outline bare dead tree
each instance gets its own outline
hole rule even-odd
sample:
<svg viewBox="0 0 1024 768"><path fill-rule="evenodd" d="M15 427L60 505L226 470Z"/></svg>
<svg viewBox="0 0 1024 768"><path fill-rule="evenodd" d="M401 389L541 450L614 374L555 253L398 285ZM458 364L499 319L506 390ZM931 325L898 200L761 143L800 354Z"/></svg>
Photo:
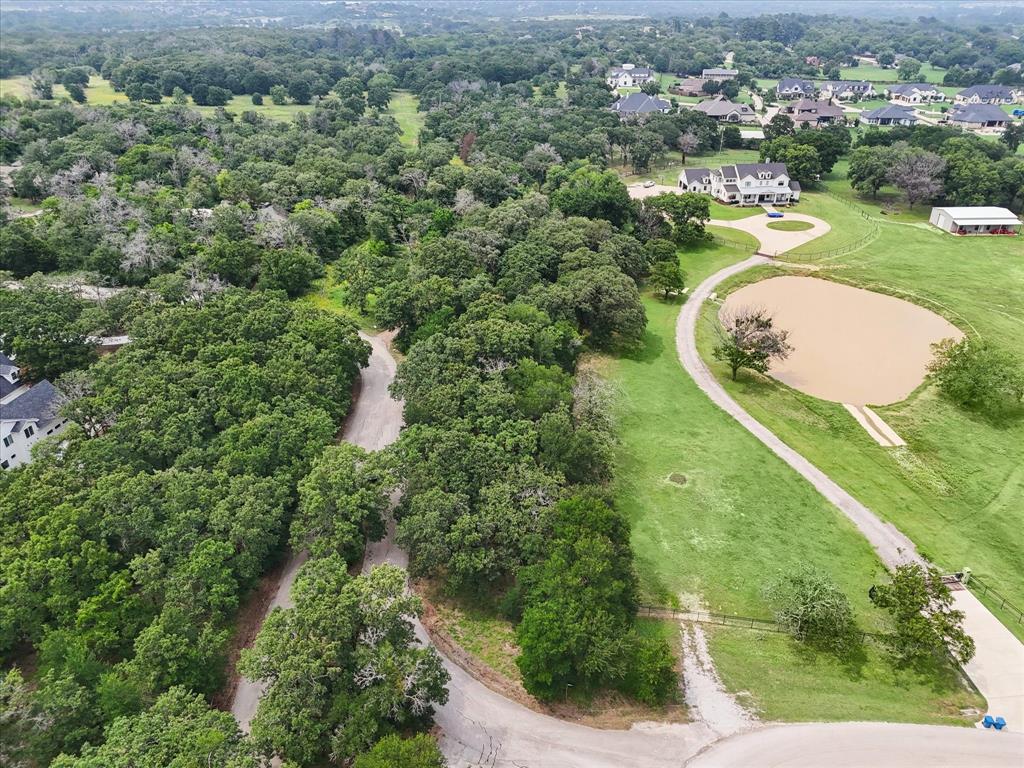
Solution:
<svg viewBox="0 0 1024 768"><path fill-rule="evenodd" d="M698 137L692 131L687 131L679 136L676 143L681 153L681 160L684 166L686 162L686 157L694 152L699 148L700 142Z"/></svg>
<svg viewBox="0 0 1024 768"><path fill-rule="evenodd" d="M767 373L772 360L785 360L794 349L787 341L788 331L775 328L772 316L763 308L747 306L723 313L720 326L716 329L719 341L713 352L715 359L725 362L730 366L733 381L737 378L738 371L743 367L762 373Z"/></svg>
<svg viewBox="0 0 1024 768"><path fill-rule="evenodd" d="M943 178L947 162L937 154L923 150L909 148L903 152L898 153L887 175L890 182L903 192L911 209L916 203L929 201L939 196L944 190Z"/></svg>

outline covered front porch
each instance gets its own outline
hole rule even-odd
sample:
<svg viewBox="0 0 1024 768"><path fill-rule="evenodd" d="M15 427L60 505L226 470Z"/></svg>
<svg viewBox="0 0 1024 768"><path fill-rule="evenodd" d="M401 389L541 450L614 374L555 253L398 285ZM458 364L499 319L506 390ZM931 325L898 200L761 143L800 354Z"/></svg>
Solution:
<svg viewBox="0 0 1024 768"><path fill-rule="evenodd" d="M766 204L778 204L787 205L794 200L791 192L776 192L774 193L765 193L743 194L737 202L738 205L745 206L756 206Z"/></svg>

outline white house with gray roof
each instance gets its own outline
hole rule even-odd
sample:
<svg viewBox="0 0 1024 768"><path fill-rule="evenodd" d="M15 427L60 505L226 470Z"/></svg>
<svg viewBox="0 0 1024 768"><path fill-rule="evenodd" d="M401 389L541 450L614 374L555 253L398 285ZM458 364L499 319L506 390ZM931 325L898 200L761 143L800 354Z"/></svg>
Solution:
<svg viewBox="0 0 1024 768"><path fill-rule="evenodd" d="M840 101L845 101L856 98L869 98L875 94L872 83L868 81L841 80L839 81L826 81L820 85L821 98L827 100L831 98Z"/></svg>
<svg viewBox="0 0 1024 768"><path fill-rule="evenodd" d="M861 124L873 126L913 126L918 122L918 118L910 108L899 105L891 104L879 108L863 112L858 116Z"/></svg>
<svg viewBox="0 0 1024 768"><path fill-rule="evenodd" d="M19 368L8 356L0 352L0 469L12 468L31 462L31 447L41 439L59 433L67 426L68 420L58 413L66 398L48 381L43 380L34 385L27 385L21 380Z"/></svg>
<svg viewBox="0 0 1024 768"><path fill-rule="evenodd" d="M695 192L709 194L721 202L740 206L771 205L785 205L799 201L801 185L790 178L785 163L759 163L727 165L717 169L696 168L684 169L679 175L678 190L686 192Z"/></svg>
<svg viewBox="0 0 1024 768"><path fill-rule="evenodd" d="M1009 87L1000 85L975 85L963 89L954 95L954 103L963 105L982 104L1001 105L1014 103L1014 93Z"/></svg>
<svg viewBox="0 0 1024 768"><path fill-rule="evenodd" d="M776 88L777 98L784 99L807 97L815 96L816 88L813 82L809 80L797 78L784 78L778 81Z"/></svg>
<svg viewBox="0 0 1024 768"><path fill-rule="evenodd" d="M912 105L926 103L945 101L945 94L934 85L923 83L905 83L887 86L884 93L889 100L896 104Z"/></svg>
<svg viewBox="0 0 1024 768"><path fill-rule="evenodd" d="M645 67L637 67L633 64L627 63L617 67L610 68L606 76L606 82L611 88L626 87L638 87L648 82L654 81L657 77L652 69Z"/></svg>

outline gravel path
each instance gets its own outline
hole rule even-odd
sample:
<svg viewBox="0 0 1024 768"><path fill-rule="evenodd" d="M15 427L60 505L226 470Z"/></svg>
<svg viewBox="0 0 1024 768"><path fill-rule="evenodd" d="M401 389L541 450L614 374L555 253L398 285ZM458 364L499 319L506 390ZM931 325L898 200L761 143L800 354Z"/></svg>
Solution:
<svg viewBox="0 0 1024 768"><path fill-rule="evenodd" d="M403 422L402 402L391 399L389 388L395 374L396 364L388 349L392 334L367 335L360 333L361 338L371 345L372 351L368 366L361 370L357 396L345 423L342 435L343 439L369 450L378 450L396 440ZM247 733L265 687L262 683L240 678L232 700L231 711L242 730ZM290 555L273 598L267 609L267 615L275 608L288 608L293 606L290 593L297 573L308 555L304 551ZM380 541L373 546L382 546Z"/></svg>

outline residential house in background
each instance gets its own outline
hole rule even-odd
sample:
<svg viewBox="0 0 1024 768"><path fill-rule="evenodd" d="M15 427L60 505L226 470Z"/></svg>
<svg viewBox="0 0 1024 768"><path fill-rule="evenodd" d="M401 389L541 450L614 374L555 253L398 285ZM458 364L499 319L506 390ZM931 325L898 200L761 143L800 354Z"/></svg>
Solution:
<svg viewBox="0 0 1024 768"><path fill-rule="evenodd" d="M703 95L703 87L705 81L699 78L684 78L668 88L668 92L675 95L691 97L699 96Z"/></svg>
<svg viewBox="0 0 1024 768"><path fill-rule="evenodd" d="M980 104L971 104L955 107L946 115L949 122L955 126L967 129L973 129L994 128L998 129L1005 128L1011 120L1010 116L998 106L986 103Z"/></svg>
<svg viewBox="0 0 1024 768"><path fill-rule="evenodd" d="M1015 235L1021 231L1021 222L1016 215L1006 208L986 206L973 206L971 207L936 207L932 209L929 220L932 225L953 234L964 235Z"/></svg>
<svg viewBox="0 0 1024 768"><path fill-rule="evenodd" d="M872 126L891 126L898 125L911 126L917 123L918 119L911 109L898 105L888 105L861 113L859 119L861 124Z"/></svg>
<svg viewBox="0 0 1024 768"><path fill-rule="evenodd" d="M923 83L907 83L887 86L884 92L886 97L891 101L897 104L918 104L945 101L945 94L934 85Z"/></svg>
<svg viewBox="0 0 1024 768"><path fill-rule="evenodd" d="M620 97L611 108L619 114L621 119L661 113L668 113L672 107L668 101L642 93L632 93L625 96Z"/></svg>
<svg viewBox="0 0 1024 768"><path fill-rule="evenodd" d="M741 103L735 103L721 95L715 98L698 103L693 108L697 111L702 112L720 121L732 123L753 122L757 121L757 115L751 106Z"/></svg>
<svg viewBox="0 0 1024 768"><path fill-rule="evenodd" d="M1014 102L1014 95L1009 87L1000 85L975 85L963 89L954 95L954 103L959 104L990 104L994 105L1005 104L1010 104Z"/></svg>
<svg viewBox="0 0 1024 768"><path fill-rule="evenodd" d="M648 82L654 81L657 77L652 69L644 67L639 67L628 63L620 66L611 68L606 75L606 83L613 88L624 87L639 87Z"/></svg>
<svg viewBox="0 0 1024 768"><path fill-rule="evenodd" d="M19 368L8 356L0 352L0 469L12 468L31 462L31 447L41 439L58 433L66 427L68 420L58 412L66 399L47 379L30 386L21 380Z"/></svg>
<svg viewBox="0 0 1024 768"><path fill-rule="evenodd" d="M784 205L799 201L800 184L790 179L785 163L760 163L728 165L712 170L704 168L684 169L680 174L678 184L679 190L707 193L724 203L746 206L767 204Z"/></svg>
<svg viewBox="0 0 1024 768"><path fill-rule="evenodd" d="M856 98L869 98L875 94L872 83L868 81L844 81L827 81L821 84L820 93L822 98L844 101Z"/></svg>
<svg viewBox="0 0 1024 768"><path fill-rule="evenodd" d="M831 124L844 122L845 114L842 108L827 101L819 101L803 98L793 104L783 108L782 112L790 117L797 126L807 123L812 127L820 127Z"/></svg>
<svg viewBox="0 0 1024 768"><path fill-rule="evenodd" d="M817 91L812 81L798 78L783 78L778 83L776 87L776 94L779 99L788 99L806 97L813 97Z"/></svg>
<svg viewBox="0 0 1024 768"><path fill-rule="evenodd" d="M707 81L711 81L724 82L733 80L738 74L738 70L725 68L706 68L702 70L701 79Z"/></svg>

